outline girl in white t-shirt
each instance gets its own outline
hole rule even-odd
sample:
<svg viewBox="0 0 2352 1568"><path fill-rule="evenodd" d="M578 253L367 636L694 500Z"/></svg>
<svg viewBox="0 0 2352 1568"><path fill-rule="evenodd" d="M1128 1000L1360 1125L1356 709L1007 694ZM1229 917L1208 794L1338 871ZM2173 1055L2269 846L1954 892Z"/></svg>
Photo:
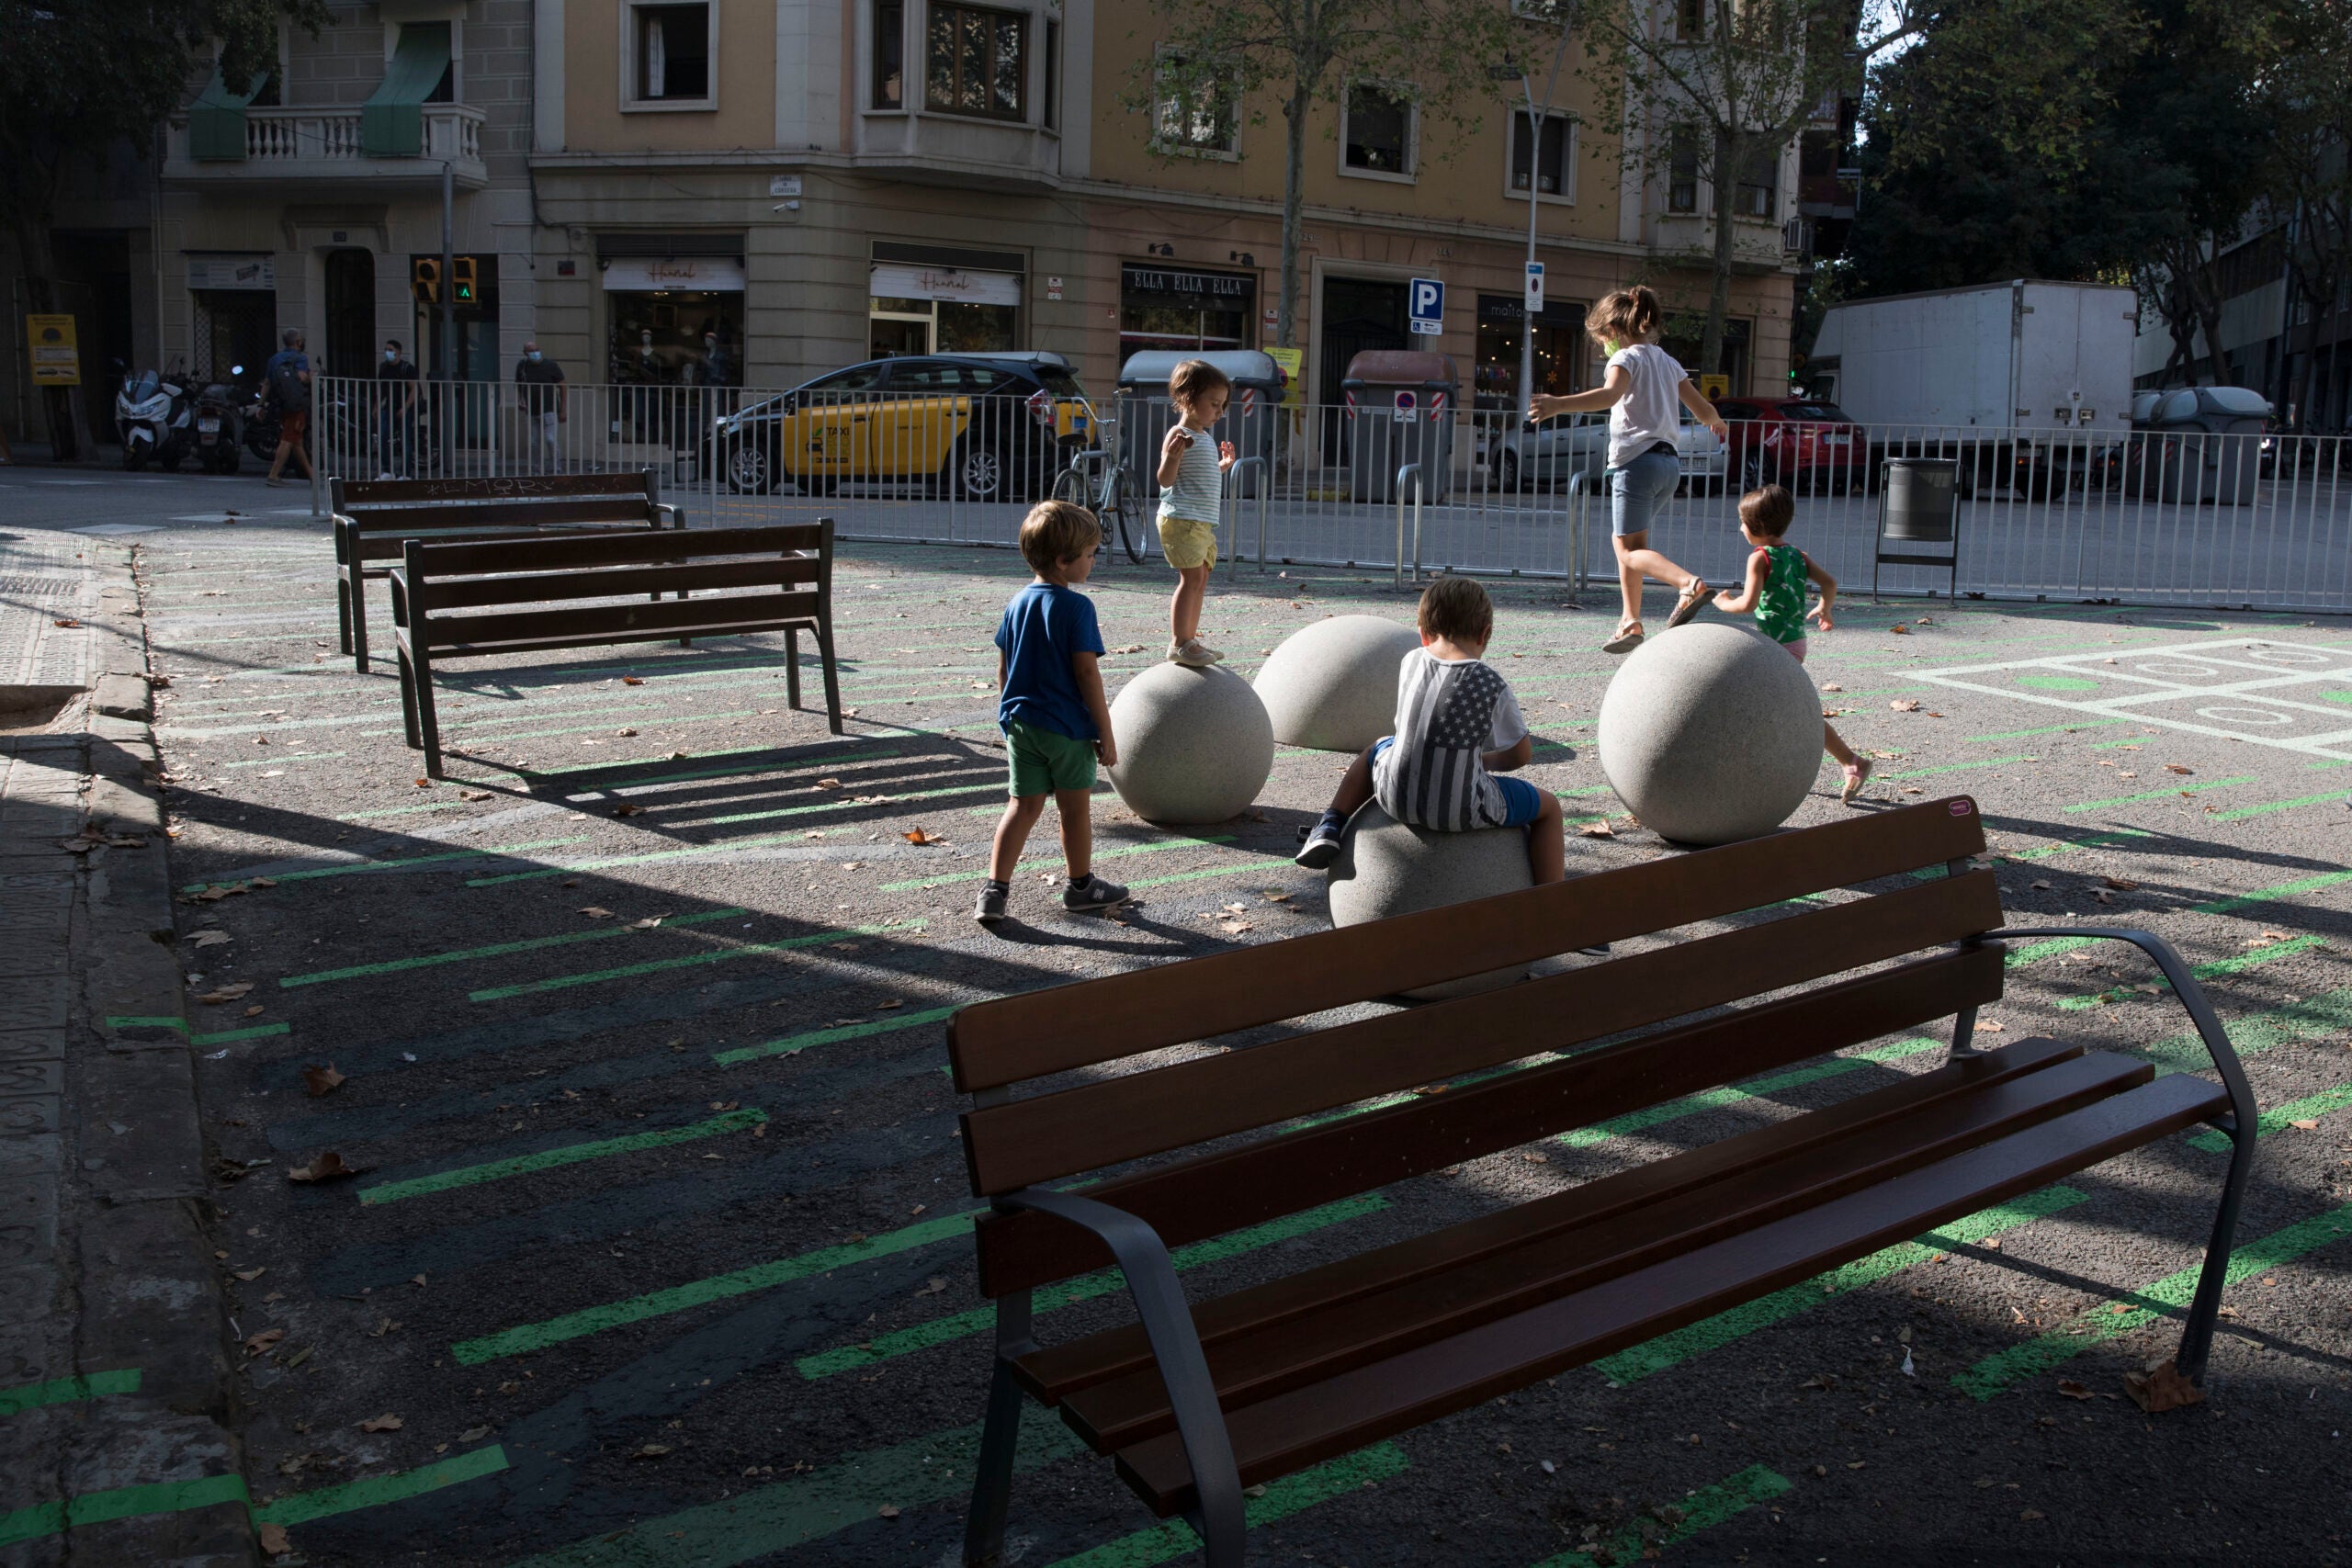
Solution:
<svg viewBox="0 0 2352 1568"><path fill-rule="evenodd" d="M1676 437L1679 423L1678 401L1723 439L1726 425L1674 358L1656 344L1664 316L1656 294L1640 285L1604 296L1587 314L1586 330L1609 355L1601 387L1571 395L1537 395L1531 400L1531 421L1579 412L1611 411L1605 473L1611 495L1613 543L1619 567L1623 612L1616 633L1603 647L1610 653L1628 652L1644 639L1640 598L1645 577L1678 586L1679 595L1668 627L1682 626L1714 592L1703 581L1645 545L1651 517L1673 493L1680 479Z"/></svg>

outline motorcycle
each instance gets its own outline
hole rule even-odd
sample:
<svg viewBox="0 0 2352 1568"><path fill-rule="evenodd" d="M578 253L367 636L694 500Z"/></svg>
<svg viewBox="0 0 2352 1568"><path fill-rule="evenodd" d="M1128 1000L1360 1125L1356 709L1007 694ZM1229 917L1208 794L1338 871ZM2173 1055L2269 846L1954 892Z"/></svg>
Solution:
<svg viewBox="0 0 2352 1568"><path fill-rule="evenodd" d="M197 454L205 471L220 475L235 474L240 465L240 446L243 437L244 404L233 382L243 373L243 366L232 366L229 380L209 384L196 402L195 414Z"/></svg>
<svg viewBox="0 0 2352 1568"><path fill-rule="evenodd" d="M116 401L115 415L127 469L139 470L153 460L168 471L175 470L188 446L192 434L193 403L175 367L162 374L153 370L127 372Z"/></svg>

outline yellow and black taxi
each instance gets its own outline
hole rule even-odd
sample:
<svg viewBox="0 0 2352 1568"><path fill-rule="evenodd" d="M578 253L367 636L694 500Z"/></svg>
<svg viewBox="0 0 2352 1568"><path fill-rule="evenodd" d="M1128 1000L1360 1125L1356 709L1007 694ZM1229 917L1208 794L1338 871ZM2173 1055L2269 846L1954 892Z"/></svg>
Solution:
<svg viewBox="0 0 2352 1568"><path fill-rule="evenodd" d="M929 493L973 501L1033 502L1050 486L1070 451L1094 439L1097 413L1066 358L1052 352L933 354L880 359L849 367L716 418L705 442L705 462L736 493L764 493L789 486L808 494L830 493L845 485L921 486Z"/></svg>

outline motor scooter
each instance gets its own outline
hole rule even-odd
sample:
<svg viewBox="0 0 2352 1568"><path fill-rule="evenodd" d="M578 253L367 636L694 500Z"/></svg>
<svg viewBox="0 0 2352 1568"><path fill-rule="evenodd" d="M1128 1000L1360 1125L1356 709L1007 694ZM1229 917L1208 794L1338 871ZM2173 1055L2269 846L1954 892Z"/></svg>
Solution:
<svg viewBox="0 0 2352 1568"><path fill-rule="evenodd" d="M193 403L175 365L161 374L154 370L128 371L117 398L115 413L126 468L136 471L153 461L169 472L176 469L192 436Z"/></svg>
<svg viewBox="0 0 2352 1568"><path fill-rule="evenodd" d="M235 378L243 375L243 366L232 366L229 379L208 385L196 402L194 418L196 450L201 465L207 472L221 475L236 474L240 466L245 404L235 385Z"/></svg>

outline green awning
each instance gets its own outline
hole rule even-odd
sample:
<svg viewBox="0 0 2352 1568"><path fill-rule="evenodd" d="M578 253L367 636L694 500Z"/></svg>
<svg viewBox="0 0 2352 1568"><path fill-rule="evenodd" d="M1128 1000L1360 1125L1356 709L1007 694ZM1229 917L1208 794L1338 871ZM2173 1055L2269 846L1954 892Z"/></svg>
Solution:
<svg viewBox="0 0 2352 1568"><path fill-rule="evenodd" d="M190 157L198 161L243 161L246 156L246 108L268 81L266 73L254 76L248 91L241 95L228 91L217 66L206 86L188 108Z"/></svg>
<svg viewBox="0 0 2352 1568"><path fill-rule="evenodd" d="M422 107L431 98L452 64L448 23L402 23L395 51L381 85L361 107L362 151L367 157L417 157L424 152Z"/></svg>

